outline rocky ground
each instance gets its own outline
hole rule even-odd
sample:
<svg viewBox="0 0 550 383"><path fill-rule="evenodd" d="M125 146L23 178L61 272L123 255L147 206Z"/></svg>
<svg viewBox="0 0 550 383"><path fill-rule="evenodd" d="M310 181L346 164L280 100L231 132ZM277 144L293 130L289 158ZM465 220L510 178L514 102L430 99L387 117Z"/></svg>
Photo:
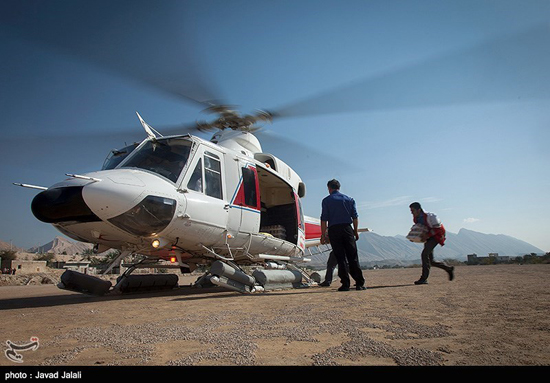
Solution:
<svg viewBox="0 0 550 383"><path fill-rule="evenodd" d="M456 279L451 282L443 271L434 268L428 285L415 286L412 282L418 278L420 269L392 269L363 271L369 288L365 291L337 292L339 282L327 287L274 291L245 295L216 288L201 289L188 287L197 276L180 278L181 288L167 292L95 297L58 289L54 283L57 275L2 276L0 291L0 310L2 321L0 343L26 344L36 336L39 340L39 348L20 352L24 366L342 366L550 366L550 292L548 288L550 265L496 265L492 266L462 266L456 268ZM0 366L14 366L13 362L2 355Z"/></svg>
<svg viewBox="0 0 550 383"><path fill-rule="evenodd" d="M4 274L0 274L0 286L23 286L34 285L51 284L55 284L59 283L60 277L64 271L62 270L49 270L51 271L40 273L35 273L25 274L17 273L14 275Z"/></svg>

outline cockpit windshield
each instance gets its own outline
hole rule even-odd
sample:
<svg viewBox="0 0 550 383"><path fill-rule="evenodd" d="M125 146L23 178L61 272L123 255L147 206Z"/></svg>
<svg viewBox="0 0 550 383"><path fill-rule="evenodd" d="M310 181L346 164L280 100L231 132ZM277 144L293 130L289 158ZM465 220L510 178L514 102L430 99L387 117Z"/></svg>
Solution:
<svg viewBox="0 0 550 383"><path fill-rule="evenodd" d="M121 149L111 151L105 160L103 165L102 170L106 170L113 169L119 164L137 147L139 143L135 143L125 147Z"/></svg>
<svg viewBox="0 0 550 383"><path fill-rule="evenodd" d="M122 164L121 168L138 168L150 171L158 174L166 178L175 183L179 176L189 157L192 145L190 140L183 138L168 138L147 142L135 150L125 163Z"/></svg>

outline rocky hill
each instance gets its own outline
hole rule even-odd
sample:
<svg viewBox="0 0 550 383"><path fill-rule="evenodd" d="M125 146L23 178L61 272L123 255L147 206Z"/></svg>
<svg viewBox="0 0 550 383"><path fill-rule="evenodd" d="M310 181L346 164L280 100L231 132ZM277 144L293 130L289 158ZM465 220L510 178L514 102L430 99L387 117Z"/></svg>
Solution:
<svg viewBox="0 0 550 383"><path fill-rule="evenodd" d="M93 245L80 242L74 242L63 237L57 236L50 242L41 246L28 249L27 252L32 253L45 253L64 254L71 255L78 254L82 254L85 250L92 249Z"/></svg>
<svg viewBox="0 0 550 383"><path fill-rule="evenodd" d="M25 250L21 248L20 248L9 242L4 241L0 240L0 251L9 250L13 250L18 252L23 251Z"/></svg>

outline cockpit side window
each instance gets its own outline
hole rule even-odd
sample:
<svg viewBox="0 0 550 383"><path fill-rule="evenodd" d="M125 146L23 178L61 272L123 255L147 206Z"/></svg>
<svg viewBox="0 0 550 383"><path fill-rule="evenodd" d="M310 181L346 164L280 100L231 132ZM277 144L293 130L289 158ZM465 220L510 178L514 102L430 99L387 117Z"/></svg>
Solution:
<svg viewBox="0 0 550 383"><path fill-rule="evenodd" d="M154 141L148 141L135 151L122 166L124 168L138 168L153 172L162 176L175 183L177 180L189 157L192 145L191 141L181 138L174 138L170 139L161 139Z"/></svg>
<svg viewBox="0 0 550 383"><path fill-rule="evenodd" d="M203 186L202 165L202 159L199 159L194 171L188 183L187 188L191 190L197 191L202 193L203 191Z"/></svg>

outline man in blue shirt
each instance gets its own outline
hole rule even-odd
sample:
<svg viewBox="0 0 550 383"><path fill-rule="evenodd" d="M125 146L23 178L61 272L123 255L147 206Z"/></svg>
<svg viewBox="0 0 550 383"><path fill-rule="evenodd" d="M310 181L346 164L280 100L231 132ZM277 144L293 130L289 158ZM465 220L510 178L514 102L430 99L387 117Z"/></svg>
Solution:
<svg viewBox="0 0 550 383"><path fill-rule="evenodd" d="M338 276L340 277L342 285L338 290L341 291L349 291L350 287L350 283L349 273L356 282L356 290L365 290L365 280L359 265L356 242L359 238L358 227L358 215L354 199L347 196L339 192L340 186L340 182L334 179L327 183L329 194L322 202L321 225L321 243L325 244L330 242L335 256L338 262ZM328 239L326 236L328 226Z"/></svg>

